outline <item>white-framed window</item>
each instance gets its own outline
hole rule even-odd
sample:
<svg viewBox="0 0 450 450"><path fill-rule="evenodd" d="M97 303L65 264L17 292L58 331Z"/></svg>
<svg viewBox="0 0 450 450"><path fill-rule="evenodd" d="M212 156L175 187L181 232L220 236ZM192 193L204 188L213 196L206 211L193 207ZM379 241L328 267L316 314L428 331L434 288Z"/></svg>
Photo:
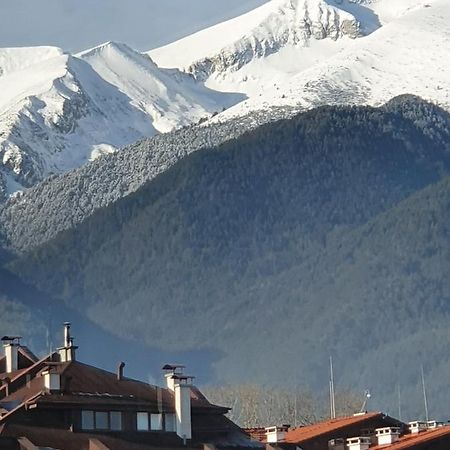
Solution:
<svg viewBox="0 0 450 450"><path fill-rule="evenodd" d="M122 412L118 411L100 411L82 410L81 415L81 426L82 430L103 430L122 431Z"/></svg>
<svg viewBox="0 0 450 450"><path fill-rule="evenodd" d="M165 431L172 432L176 431L175 418L175 414L169 413L161 414L163 413L137 412L136 417L136 425L137 431Z"/></svg>
<svg viewBox="0 0 450 450"><path fill-rule="evenodd" d="M165 431L170 432L176 432L176 425L175 418L175 414L171 413L166 413L165 416Z"/></svg>
<svg viewBox="0 0 450 450"><path fill-rule="evenodd" d="M94 430L95 428L94 413L94 411L87 411L83 410L82 413L82 429L85 430Z"/></svg>
<svg viewBox="0 0 450 450"><path fill-rule="evenodd" d="M137 430L140 431L149 431L149 416L148 412L137 412Z"/></svg>
<svg viewBox="0 0 450 450"><path fill-rule="evenodd" d="M159 431L163 430L163 415L161 414L153 414L153 412L150 416L150 429L154 431Z"/></svg>

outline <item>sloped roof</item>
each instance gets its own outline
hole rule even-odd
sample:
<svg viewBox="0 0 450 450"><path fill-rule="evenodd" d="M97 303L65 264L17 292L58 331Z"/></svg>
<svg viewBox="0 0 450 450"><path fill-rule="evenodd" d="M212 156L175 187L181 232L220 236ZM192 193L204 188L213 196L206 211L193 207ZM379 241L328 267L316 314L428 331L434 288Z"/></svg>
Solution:
<svg viewBox="0 0 450 450"><path fill-rule="evenodd" d="M89 442L92 438L98 440L105 445L111 450L145 450L162 449L171 450L180 448L179 438L175 437L171 443L170 436L165 436L166 440L159 434L153 445L151 442L144 444L121 439L106 435L90 433L74 433L69 430L13 424L5 424L0 430L0 436L9 437L25 437L38 447L47 447L64 450L89 450ZM145 437L151 440L152 436L149 434ZM188 450L190 447L183 447Z"/></svg>
<svg viewBox="0 0 450 450"><path fill-rule="evenodd" d="M377 419L381 421L386 421L386 426L393 425L398 425L402 423L380 412L371 412L373 413L360 414L323 421L318 423L297 428L290 430L286 433L286 443L293 443L298 444L320 436L342 431L349 427L358 426L363 428L369 423Z"/></svg>
<svg viewBox="0 0 450 450"><path fill-rule="evenodd" d="M41 404L61 404L68 403L80 405L144 404L148 407L161 408L168 411L172 411L174 407L173 393L169 390L155 386L136 380L125 378L118 380L117 375L113 373L76 361L61 363L42 363L40 369L50 366L52 370L61 375L61 388L64 395L44 395L44 382L43 377L37 376L17 390L1 400L0 404L24 402L42 391L43 395L36 398L35 402ZM191 395L193 412L204 412L220 414L226 413L229 409L211 404L197 388L192 388Z"/></svg>
<svg viewBox="0 0 450 450"><path fill-rule="evenodd" d="M31 365L27 367L11 373L4 373L0 374L0 380L2 379L9 378L10 382L10 388L14 389L24 384L27 375L33 377L56 357L57 353L52 353L35 362ZM0 399L6 389L6 385L4 384L0 386Z"/></svg>
<svg viewBox="0 0 450 450"><path fill-rule="evenodd" d="M6 377L10 378L15 376L35 363L39 360L34 354L28 347L22 345L22 346L18 347L18 364L19 370L16 371L10 374L6 373L6 357L4 356L0 357L0 380Z"/></svg>
<svg viewBox="0 0 450 450"><path fill-rule="evenodd" d="M408 434L401 436L399 441L389 445L378 445L370 448L372 450L406 450L413 449L419 446L432 443L433 442L447 437L448 439L449 449L450 447L450 426L445 426L431 430L425 431L415 434Z"/></svg>

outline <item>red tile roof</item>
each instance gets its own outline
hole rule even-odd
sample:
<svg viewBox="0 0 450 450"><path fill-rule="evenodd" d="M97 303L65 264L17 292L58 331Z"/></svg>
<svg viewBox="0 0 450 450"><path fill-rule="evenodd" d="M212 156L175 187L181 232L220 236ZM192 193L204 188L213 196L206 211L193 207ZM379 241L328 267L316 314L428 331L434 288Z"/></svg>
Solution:
<svg viewBox="0 0 450 450"><path fill-rule="evenodd" d="M448 448L450 448L450 426L444 426L436 429L422 432L415 434L407 434L401 437L399 441L389 445L378 445L373 447L369 450L402 450L413 449L420 445L425 445L446 437L448 438Z"/></svg>
<svg viewBox="0 0 450 450"><path fill-rule="evenodd" d="M386 417L383 413L377 412L373 413L367 413L365 414L339 418L323 421L316 424L304 426L290 430L286 433L286 443L299 443L327 434L343 430L348 427L357 425L364 429L365 423L373 419L382 419Z"/></svg>

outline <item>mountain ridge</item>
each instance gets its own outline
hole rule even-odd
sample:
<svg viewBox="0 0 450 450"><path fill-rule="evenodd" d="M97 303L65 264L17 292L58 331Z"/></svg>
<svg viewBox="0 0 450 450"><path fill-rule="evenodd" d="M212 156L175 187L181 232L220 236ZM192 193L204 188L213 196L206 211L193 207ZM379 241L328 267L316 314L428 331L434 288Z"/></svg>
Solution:
<svg viewBox="0 0 450 450"><path fill-rule="evenodd" d="M450 363L444 350L448 341L448 280L443 275L448 257L445 247L449 235L445 220L450 194L448 177L450 161L448 113L442 111L440 133L430 133L439 117L436 107L412 98L400 98L379 109L367 107L319 108L276 123L269 124L213 148L205 148L186 156L131 194L94 213L74 229L59 234L56 238L9 264L17 274L61 298L102 325L124 336L135 335L165 349L216 348L224 354L213 366L219 380L242 381L242 361L246 361L246 374L253 373L253 381L309 385L315 389L327 386L326 367L330 351L336 358L340 386L348 384L357 389L371 389L385 408L394 408L391 382L400 375L410 398L409 410L412 417L420 413L420 398L415 392L414 363L420 355L434 380L431 397L439 414L445 413L438 390L447 386L445 374ZM177 323L177 328L167 331L167 323ZM418 255L424 255L424 266L417 261ZM361 376L353 367L363 367Z"/></svg>

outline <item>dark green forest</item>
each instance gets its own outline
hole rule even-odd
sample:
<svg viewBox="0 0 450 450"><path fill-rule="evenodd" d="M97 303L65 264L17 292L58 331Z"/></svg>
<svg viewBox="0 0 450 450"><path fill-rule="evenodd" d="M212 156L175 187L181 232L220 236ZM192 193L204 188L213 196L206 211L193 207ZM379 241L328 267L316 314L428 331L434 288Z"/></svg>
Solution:
<svg viewBox="0 0 450 450"><path fill-rule="evenodd" d="M430 400L430 413L437 418L448 418L450 320L450 119L446 112L415 97L400 97L381 107L324 107L265 125L224 142L187 155L133 192L92 213L80 223L35 248L9 259L6 268L117 335L144 341L150 346L173 351L201 349L217 355L213 367L217 381L302 386L320 393L328 388L328 355L333 355L339 385L341 389L372 390L372 407L397 416L397 389L401 389L404 415L415 419L423 416L419 366L424 365Z"/></svg>

